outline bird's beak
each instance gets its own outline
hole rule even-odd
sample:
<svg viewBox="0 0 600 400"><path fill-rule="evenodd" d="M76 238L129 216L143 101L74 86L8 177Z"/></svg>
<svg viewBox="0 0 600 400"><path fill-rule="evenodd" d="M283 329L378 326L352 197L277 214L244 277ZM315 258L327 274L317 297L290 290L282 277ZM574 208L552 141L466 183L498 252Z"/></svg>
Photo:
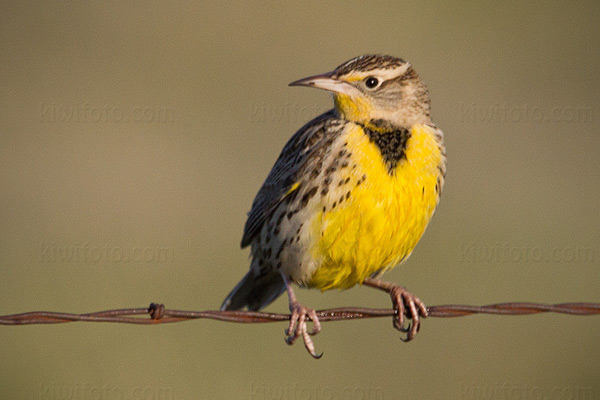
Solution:
<svg viewBox="0 0 600 400"><path fill-rule="evenodd" d="M355 95L361 93L354 86L344 81L333 78L333 72L329 72L323 74L312 76L292 82L288 86L304 86L317 88L336 93L338 93L353 97Z"/></svg>

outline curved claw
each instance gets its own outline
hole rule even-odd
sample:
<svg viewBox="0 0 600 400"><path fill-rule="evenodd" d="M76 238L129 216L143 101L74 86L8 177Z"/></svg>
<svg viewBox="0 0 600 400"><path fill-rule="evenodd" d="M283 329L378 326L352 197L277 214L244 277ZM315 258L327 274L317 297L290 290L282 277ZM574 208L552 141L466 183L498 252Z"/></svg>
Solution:
<svg viewBox="0 0 600 400"><path fill-rule="evenodd" d="M323 353L319 354L316 354L314 344L307 331L306 326L307 325L304 325L302 330L302 334L305 346L305 347L311 356L316 359L320 359L322 357Z"/></svg>
<svg viewBox="0 0 600 400"><path fill-rule="evenodd" d="M289 345L293 345L297 337L292 336L288 336L284 338L285 342Z"/></svg>
<svg viewBox="0 0 600 400"><path fill-rule="evenodd" d="M313 323L313 327L310 332L307 333L312 336L313 336L317 334L321 331L321 325L319 320L316 314L316 311L312 309L308 309L307 312L309 317Z"/></svg>
<svg viewBox="0 0 600 400"><path fill-rule="evenodd" d="M421 318L426 318L428 314L427 309L422 301L402 287L398 286L394 286L390 291L390 295L395 308L397 312L397 315L394 320L394 327L400 331L406 333L406 337L401 339L405 342L411 341L420 330ZM406 327L404 326L405 318L404 312L406 312L406 318L413 320Z"/></svg>
<svg viewBox="0 0 600 400"><path fill-rule="evenodd" d="M404 321L400 322L399 322L398 318L395 318L393 321L394 328L401 332L406 333L408 333L411 329L412 325L413 324L409 322L409 323L405 328L404 324Z"/></svg>
<svg viewBox="0 0 600 400"><path fill-rule="evenodd" d="M321 326L315 310L307 308L297 303L290 304L291 317L289 327L285 331L286 336L285 340L288 345L292 345L301 335L303 340L305 347L311 356L316 359L321 358L322 354L316 354L314 344L310 336L315 335L321 331ZM313 329L309 332L307 329L307 317L313 321Z"/></svg>

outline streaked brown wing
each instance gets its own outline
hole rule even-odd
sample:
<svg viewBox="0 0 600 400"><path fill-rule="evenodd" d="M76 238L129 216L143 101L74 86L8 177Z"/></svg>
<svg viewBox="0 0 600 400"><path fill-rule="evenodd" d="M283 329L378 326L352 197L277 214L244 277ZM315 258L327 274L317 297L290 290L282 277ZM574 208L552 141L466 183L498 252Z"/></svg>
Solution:
<svg viewBox="0 0 600 400"><path fill-rule="evenodd" d="M300 182L316 151L331 142L325 139L331 133L340 132L340 126L346 122L339 119L333 109L312 120L295 133L287 143L255 198L247 219L241 244L242 248L248 246L259 233L265 222L269 219L295 183Z"/></svg>

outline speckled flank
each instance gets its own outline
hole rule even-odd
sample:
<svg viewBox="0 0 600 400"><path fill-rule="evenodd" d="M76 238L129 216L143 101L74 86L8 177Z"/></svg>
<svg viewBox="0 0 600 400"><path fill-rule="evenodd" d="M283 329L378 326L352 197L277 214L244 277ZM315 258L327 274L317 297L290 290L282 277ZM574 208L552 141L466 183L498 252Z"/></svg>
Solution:
<svg viewBox="0 0 600 400"><path fill-rule="evenodd" d="M252 271L271 285L268 290L275 296L284 289L279 273L298 284L323 290L335 288L344 289L363 282L365 278L389 269L408 258L428 225L442 192L446 170L446 158L442 132L431 122L429 97L426 87L409 63L395 57L368 55L349 60L330 74L316 76L324 89L334 91L335 108L307 123L287 143L256 197L247 220L241 246L251 245ZM243 303L235 288L224 304L234 299L238 307ZM275 298L266 296L258 306L263 307ZM309 78L301 81L320 87ZM251 280L244 288L253 288L252 284Z"/></svg>
<svg viewBox="0 0 600 400"><path fill-rule="evenodd" d="M383 145L373 140L370 134L359 125L347 124L343 134L330 144L331 151L325 153L322 160L304 173L308 178L301 182L293 197L281 203L261 232L261 237L273 241L269 246L253 245L253 253L259 261L258 269L283 269L295 282L323 289L334 287L350 287L375 272L389 268L407 257L423 233L439 198L445 170L445 159L439 138L434 135L435 129L430 126L421 126L410 131L397 133L406 139L384 141ZM395 198L411 198L411 209L404 209L405 202L397 202ZM403 143L388 149L389 143ZM422 157L423 152L431 153L430 157ZM315 237L321 237L321 241L315 242ZM392 160L389 154L396 155Z"/></svg>
<svg viewBox="0 0 600 400"><path fill-rule="evenodd" d="M356 171L347 177L337 180L343 184L336 187L335 192L322 199L325 212L320 215L319 232L312 235L322 237L312 248L313 257L321 260L318 268L313 271L307 285L322 289L350 287L376 272L390 268L408 257L423 233L439 199L437 185L441 188L443 181L438 167L445 164L445 158L434 134L434 129L428 126L416 126L406 135L406 143L392 170L381 149L360 126L349 127L344 137L350 150L361 148L357 156L349 158L349 163L357 163ZM429 157L422 157L426 152Z"/></svg>

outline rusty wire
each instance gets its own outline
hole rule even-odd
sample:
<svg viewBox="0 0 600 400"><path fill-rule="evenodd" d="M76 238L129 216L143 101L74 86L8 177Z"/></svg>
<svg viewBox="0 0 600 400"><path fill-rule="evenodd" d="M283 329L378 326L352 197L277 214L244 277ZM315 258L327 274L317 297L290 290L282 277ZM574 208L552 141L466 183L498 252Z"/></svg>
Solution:
<svg viewBox="0 0 600 400"><path fill-rule="evenodd" d="M117 309L83 314L76 314L40 311L0 316L0 325L52 324L80 321L93 322L105 322L139 324L161 324L178 322L195 319L210 319L230 322L245 323L262 323L284 321L289 321L290 314L246 311L191 311L169 310L161 304L152 303L148 308ZM457 305L444 305L427 307L429 317L456 317L477 314L510 315L526 315L549 312L576 315L600 315L600 303L570 303L552 304L526 303L500 303L481 306ZM382 309L349 307L323 310L315 312L321 322L368 318L390 317L395 315L395 311L391 309ZM148 314L151 318L139 318Z"/></svg>

